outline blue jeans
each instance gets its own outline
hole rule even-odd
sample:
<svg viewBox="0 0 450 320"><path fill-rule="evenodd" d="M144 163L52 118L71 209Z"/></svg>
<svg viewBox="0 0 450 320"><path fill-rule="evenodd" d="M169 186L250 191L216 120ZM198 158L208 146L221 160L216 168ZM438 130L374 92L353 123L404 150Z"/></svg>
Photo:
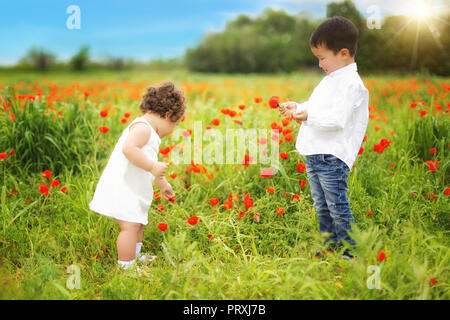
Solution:
<svg viewBox="0 0 450 320"><path fill-rule="evenodd" d="M351 231L351 223L354 223L354 219L350 209L349 202L346 193L349 189L347 184L349 169L345 162L330 154L317 154L306 156L306 169L312 197L319 221L319 227L320 233L329 233L329 236L325 239L325 243L331 248L337 248L342 246L342 241L345 240L350 244L354 246L355 242L346 231Z"/></svg>

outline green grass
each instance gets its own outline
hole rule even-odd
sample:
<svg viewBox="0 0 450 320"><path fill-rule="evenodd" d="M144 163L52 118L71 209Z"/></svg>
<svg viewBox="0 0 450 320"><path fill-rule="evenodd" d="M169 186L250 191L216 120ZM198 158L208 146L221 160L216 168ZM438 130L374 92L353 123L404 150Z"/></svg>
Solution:
<svg viewBox="0 0 450 320"><path fill-rule="evenodd" d="M327 253L324 259L314 259L314 253L323 247L308 185L301 189L299 179L307 180L306 173L296 172L296 164L305 160L295 150L293 142L283 142L279 151L289 152L289 159L280 161L287 175L278 174L270 179L259 178L260 165L204 165L215 176L211 180L202 174L186 173L187 165L170 166L169 173L176 172L179 177L169 180L177 194L175 203L155 199L149 213L149 222L144 232L144 251L159 256L152 264L143 268L143 276L118 270L116 243L119 228L113 221L88 209L96 183L124 126L120 122L123 112L132 112L131 120L136 116L138 100L129 96L134 92L141 92L146 85L168 78L193 87L188 91L189 111L182 128L192 128L195 121L202 120L205 127L215 117L222 119L218 130L239 127L219 112L221 108L234 108L241 103L247 106L241 118L244 128L268 128L271 122L281 120L273 111L254 103L253 97L261 96L265 102L273 94L301 101L307 98L320 78L298 74L270 76L266 75L233 76L174 73L169 75L132 73L75 75L68 74L32 75L0 76L1 108L5 100L9 101L16 115L14 123L4 111L0 112L0 153L15 150L15 154L0 161L1 194L0 211L0 299L450 299L449 274L449 198L443 191L449 187L449 119L446 109L449 99L439 84L449 79L429 78L437 92L430 96L423 78L418 78L417 94L404 89L394 103L390 99L399 89L398 83L412 80L387 77L364 78L371 86L371 104L384 111L388 121L370 119L364 149L349 176L349 198L355 221L353 236L357 243L355 261L340 260L337 253ZM80 88L64 95L54 102L55 110L62 110L61 120L56 122L45 116L46 102L29 102L22 108L14 95L33 93L36 87L42 87L46 96L55 82L62 91L76 83ZM233 209L228 210L220 206L232 193L244 198L244 190L255 200L250 213L238 219L239 210L246 210L241 201L235 201ZM81 289L70 289L66 284L72 275L66 271L71 264L80 267ZM369 289L367 284L372 274L370 266L379 267L381 289ZM51 179L59 179L60 185L45 196L39 192L39 182L49 184ZM382 137L394 141L383 153L374 152L373 147ZM432 173L424 163L429 160L439 160L439 168ZM106 119L98 117L98 110L107 106L111 111ZM202 221L192 227L185 220L196 214ZM426 101L427 106L409 109L410 102ZM301 201L292 201L284 192L301 194ZM220 204L213 210L208 200L214 197L220 198ZM109 125L110 131L105 135L99 133L98 126ZM441 114L434 114L434 100L443 107ZM170 227L163 233L156 226L164 221ZM54 172L50 180L40 173L47 169ZM86 89L95 90L87 99L82 96ZM377 260L379 250L386 253L384 261ZM286 209L283 215L276 215L277 206ZM419 115L420 108L428 110L425 118ZM167 137L161 146L169 146L172 141ZM292 123L293 133L295 138L299 127ZM275 187L275 193L267 193L265 187ZM165 211L156 210L158 204L164 205ZM432 155L428 150L433 147L438 151ZM68 187L66 193L59 191L62 186ZM252 215L260 213L259 223ZM438 282L430 286L431 278ZM185 181L192 186L185 189ZM371 209L374 215L365 215Z"/></svg>

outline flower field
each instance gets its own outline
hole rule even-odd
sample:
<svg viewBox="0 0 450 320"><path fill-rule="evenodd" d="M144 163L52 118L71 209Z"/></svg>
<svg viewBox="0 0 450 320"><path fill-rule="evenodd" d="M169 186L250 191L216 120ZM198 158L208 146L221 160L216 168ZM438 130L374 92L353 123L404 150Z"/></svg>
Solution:
<svg viewBox="0 0 450 320"><path fill-rule="evenodd" d="M350 205L356 222L352 235L357 244L354 261L340 260L338 252L325 251L310 193L304 158L294 149L299 125L269 106L271 96L278 96L281 100L305 101L320 80L321 75L204 75L181 72L163 73L99 73L90 74L0 75L0 299L450 299L450 250L450 188L449 79L433 77L362 77L370 93L370 120L364 140L348 180ZM179 126L182 135L163 138L158 160L170 162L167 177L175 192L175 198L165 200L155 188L148 224L145 228L143 251L158 256L151 264L142 266L141 276L117 268L116 240L119 230L115 222L90 210L89 206L98 180L122 131L139 113L138 105L146 86L171 79L184 91L187 98L187 113ZM211 149L214 142L204 138L209 129L224 133L231 129L267 129L269 136L257 138L256 147L265 155L276 140L279 171L272 171L248 150L232 163L206 163L192 156L186 163L174 163L172 154L190 148L193 152ZM324 258L314 258L316 250L323 250ZM75 275L78 286L71 286ZM195 128L199 123L202 136Z"/></svg>

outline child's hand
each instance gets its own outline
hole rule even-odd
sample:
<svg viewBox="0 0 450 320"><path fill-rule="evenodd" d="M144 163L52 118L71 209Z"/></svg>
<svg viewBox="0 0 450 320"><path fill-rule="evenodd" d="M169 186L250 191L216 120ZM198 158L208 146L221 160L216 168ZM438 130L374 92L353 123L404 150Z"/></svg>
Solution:
<svg viewBox="0 0 450 320"><path fill-rule="evenodd" d="M175 195L175 194L171 186L164 177L160 178L155 179L155 184L159 187L160 191L161 194L167 199L173 198Z"/></svg>
<svg viewBox="0 0 450 320"><path fill-rule="evenodd" d="M150 172L156 177L154 178L160 178L164 177L168 167L168 163L162 162L155 162Z"/></svg>
<svg viewBox="0 0 450 320"><path fill-rule="evenodd" d="M175 196L175 194L170 184L167 181L167 183L163 185L160 189L161 194L168 200L172 201L171 198L172 200Z"/></svg>
<svg viewBox="0 0 450 320"><path fill-rule="evenodd" d="M301 111L293 113L293 119L297 121L297 123L301 123L302 121L306 121L308 116L308 115L306 110L301 110Z"/></svg>
<svg viewBox="0 0 450 320"><path fill-rule="evenodd" d="M280 113L285 116L291 116L296 110L296 103L291 101L289 101L281 104L280 103L279 109Z"/></svg>

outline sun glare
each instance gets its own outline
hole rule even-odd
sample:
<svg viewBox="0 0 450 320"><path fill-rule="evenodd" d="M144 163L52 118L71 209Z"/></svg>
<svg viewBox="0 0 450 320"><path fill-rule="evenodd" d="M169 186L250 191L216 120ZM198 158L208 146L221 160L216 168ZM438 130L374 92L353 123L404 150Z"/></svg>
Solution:
<svg viewBox="0 0 450 320"><path fill-rule="evenodd" d="M419 20L422 20L430 18L434 15L434 13L432 9L432 5L428 2L422 1L413 1L415 2L410 2L410 6L408 9L408 15Z"/></svg>

